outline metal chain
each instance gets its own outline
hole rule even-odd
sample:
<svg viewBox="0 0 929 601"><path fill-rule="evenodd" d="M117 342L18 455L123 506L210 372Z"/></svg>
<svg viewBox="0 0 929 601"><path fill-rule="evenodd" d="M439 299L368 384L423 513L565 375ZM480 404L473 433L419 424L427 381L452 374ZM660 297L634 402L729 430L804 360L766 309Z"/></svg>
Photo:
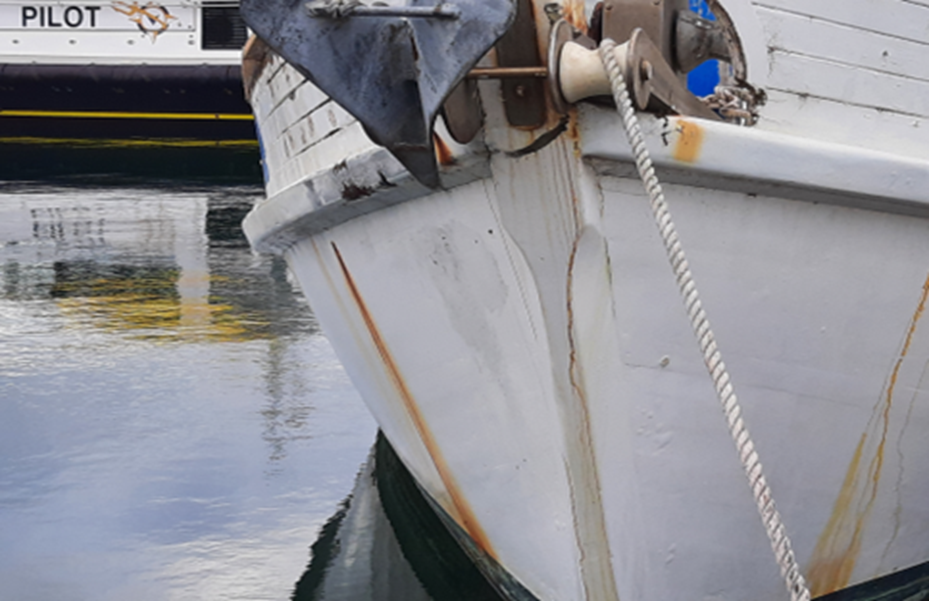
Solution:
<svg viewBox="0 0 929 601"><path fill-rule="evenodd" d="M600 56L610 81L615 102L632 149L638 171L650 200L652 211L666 250L706 366L713 382L763 523L792 601L810 601L810 594L796 561L791 545L764 474L760 460L741 414L741 409L700 299L698 292L645 143L643 135L629 97L622 71L615 54L616 43L606 38L599 46Z"/></svg>
<svg viewBox="0 0 929 601"><path fill-rule="evenodd" d="M714 93L699 99L709 108L718 111L721 116L728 120L737 122L743 125L754 125L758 119L758 114L756 108L757 100L756 96L752 91L736 86L719 85L714 88Z"/></svg>

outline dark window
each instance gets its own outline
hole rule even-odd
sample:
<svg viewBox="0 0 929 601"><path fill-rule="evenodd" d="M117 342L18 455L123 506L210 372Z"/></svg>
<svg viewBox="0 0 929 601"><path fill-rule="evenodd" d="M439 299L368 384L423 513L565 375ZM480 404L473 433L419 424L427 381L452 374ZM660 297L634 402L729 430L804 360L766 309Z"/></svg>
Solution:
<svg viewBox="0 0 929 601"><path fill-rule="evenodd" d="M202 8L202 34L201 47L205 50L216 50L241 49L247 40L247 30L239 12L239 8L237 3L217 1L218 2L204 2Z"/></svg>

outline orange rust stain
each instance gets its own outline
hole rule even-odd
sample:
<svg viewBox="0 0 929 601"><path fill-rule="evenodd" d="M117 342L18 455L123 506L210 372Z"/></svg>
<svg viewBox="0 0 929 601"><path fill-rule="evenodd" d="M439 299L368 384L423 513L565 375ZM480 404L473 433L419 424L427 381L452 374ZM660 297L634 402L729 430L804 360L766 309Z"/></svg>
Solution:
<svg viewBox="0 0 929 601"><path fill-rule="evenodd" d="M433 132L434 145L438 163L443 166L449 166L454 164L455 160L452 151L445 141L437 134Z"/></svg>
<svg viewBox="0 0 929 601"><path fill-rule="evenodd" d="M588 26L585 14L585 2L582 0L565 0L562 7L562 15L565 20L576 29L586 35L588 32Z"/></svg>
<svg viewBox="0 0 929 601"><path fill-rule="evenodd" d="M927 276L918 305L910 321L904 343L896 360L884 392L875 408L876 420L872 418L872 426L862 435L854 454L828 522L818 540L807 574L811 594L814 598L848 586L860 552L864 528L877 496L884 458L884 452L895 388L901 367L906 357L929 296L929 276ZM869 437L875 438L879 433L880 437L868 464L866 473L861 473L862 459Z"/></svg>
<svg viewBox="0 0 929 601"><path fill-rule="evenodd" d="M243 56L242 61L242 79L246 100L250 101L255 86L264 69L270 61L270 49L261 39L252 34L247 41L242 52Z"/></svg>
<svg viewBox="0 0 929 601"><path fill-rule="evenodd" d="M678 130L679 134L673 150L673 158L679 161L689 163L693 163L697 161L701 151L704 135L704 131L702 127L695 123L684 120L679 120L678 125Z"/></svg>
<svg viewBox="0 0 929 601"><path fill-rule="evenodd" d="M490 556L497 559L490 541L457 483L429 427L405 381L358 289L334 241L332 247L349 290L389 376L415 426L417 431L427 450L461 520L461 525L479 547Z"/></svg>
<svg viewBox="0 0 929 601"><path fill-rule="evenodd" d="M826 528L820 536L814 551L813 560L807 574L811 595L815 597L825 594L846 586L850 579L860 547L861 539L860 519L851 532L847 532L847 525L859 477L858 469L867 434L863 434L856 449ZM833 551L834 547L844 547L838 552Z"/></svg>
<svg viewBox="0 0 929 601"><path fill-rule="evenodd" d="M575 311L572 290L580 235L575 240L570 254L566 293L568 302L566 307L569 354L569 381L574 394L578 414L571 421L576 446L567 466L571 483L571 499L575 530L575 536L581 556L582 580L587 598L619 599L614 573L610 560L610 546L606 534L606 522L602 498L602 489L598 466L595 454L587 391L585 385L582 366L578 359L575 325ZM572 202L577 206L578 198L572 192Z"/></svg>
<svg viewBox="0 0 929 601"><path fill-rule="evenodd" d="M575 141L580 141L580 131L577 116L577 112L572 108L568 116L569 117L566 134L569 138Z"/></svg>
<svg viewBox="0 0 929 601"><path fill-rule="evenodd" d="M571 107L567 115L568 119L566 128L564 134L571 142L573 146L573 150L575 158L580 159L583 155L581 141L581 135L576 107Z"/></svg>

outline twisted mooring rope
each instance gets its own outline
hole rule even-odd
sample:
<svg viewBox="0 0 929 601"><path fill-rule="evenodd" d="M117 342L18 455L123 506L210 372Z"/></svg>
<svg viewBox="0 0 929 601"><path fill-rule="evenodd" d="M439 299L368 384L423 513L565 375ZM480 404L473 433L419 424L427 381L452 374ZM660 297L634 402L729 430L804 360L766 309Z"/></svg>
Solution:
<svg viewBox="0 0 929 601"><path fill-rule="evenodd" d="M650 200L651 208L682 296L684 304L708 371L713 382L763 523L792 601L810 601L810 594L796 561L791 544L763 472L760 460L741 414L741 409L700 299L698 292L645 143L643 135L629 97L622 71L615 54L616 43L606 38L599 47L600 56L609 78L615 102L632 149L637 169Z"/></svg>

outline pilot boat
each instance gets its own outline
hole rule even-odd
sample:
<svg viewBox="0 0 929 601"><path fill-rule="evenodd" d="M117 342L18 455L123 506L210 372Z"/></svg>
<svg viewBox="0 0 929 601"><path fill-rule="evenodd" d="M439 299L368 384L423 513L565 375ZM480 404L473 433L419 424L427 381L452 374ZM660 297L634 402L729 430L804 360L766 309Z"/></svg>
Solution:
<svg viewBox="0 0 929 601"><path fill-rule="evenodd" d="M3 48L0 64L0 143L15 149L37 144L145 145L235 145L256 146L252 113L242 94L240 57L247 33L234 0L208 1L171 0L167 2L131 0L96 0L74 3L45 0L0 0L0 44Z"/></svg>
<svg viewBox="0 0 929 601"><path fill-rule="evenodd" d="M398 456L459 542L506 598L561 600L925 599L929 594L929 449L923 438L929 422L929 328L923 316L929 291L929 71L926 63L929 4L921 0L711 0L712 18L697 16L680 0L605 0L595 6L534 0L418 0L390 5L344 0L243 0L242 15L256 35L243 54L244 81L262 142L267 194L242 224L255 250L284 255L342 362ZM698 98L685 85L686 74L709 59L718 60L719 86Z"/></svg>

